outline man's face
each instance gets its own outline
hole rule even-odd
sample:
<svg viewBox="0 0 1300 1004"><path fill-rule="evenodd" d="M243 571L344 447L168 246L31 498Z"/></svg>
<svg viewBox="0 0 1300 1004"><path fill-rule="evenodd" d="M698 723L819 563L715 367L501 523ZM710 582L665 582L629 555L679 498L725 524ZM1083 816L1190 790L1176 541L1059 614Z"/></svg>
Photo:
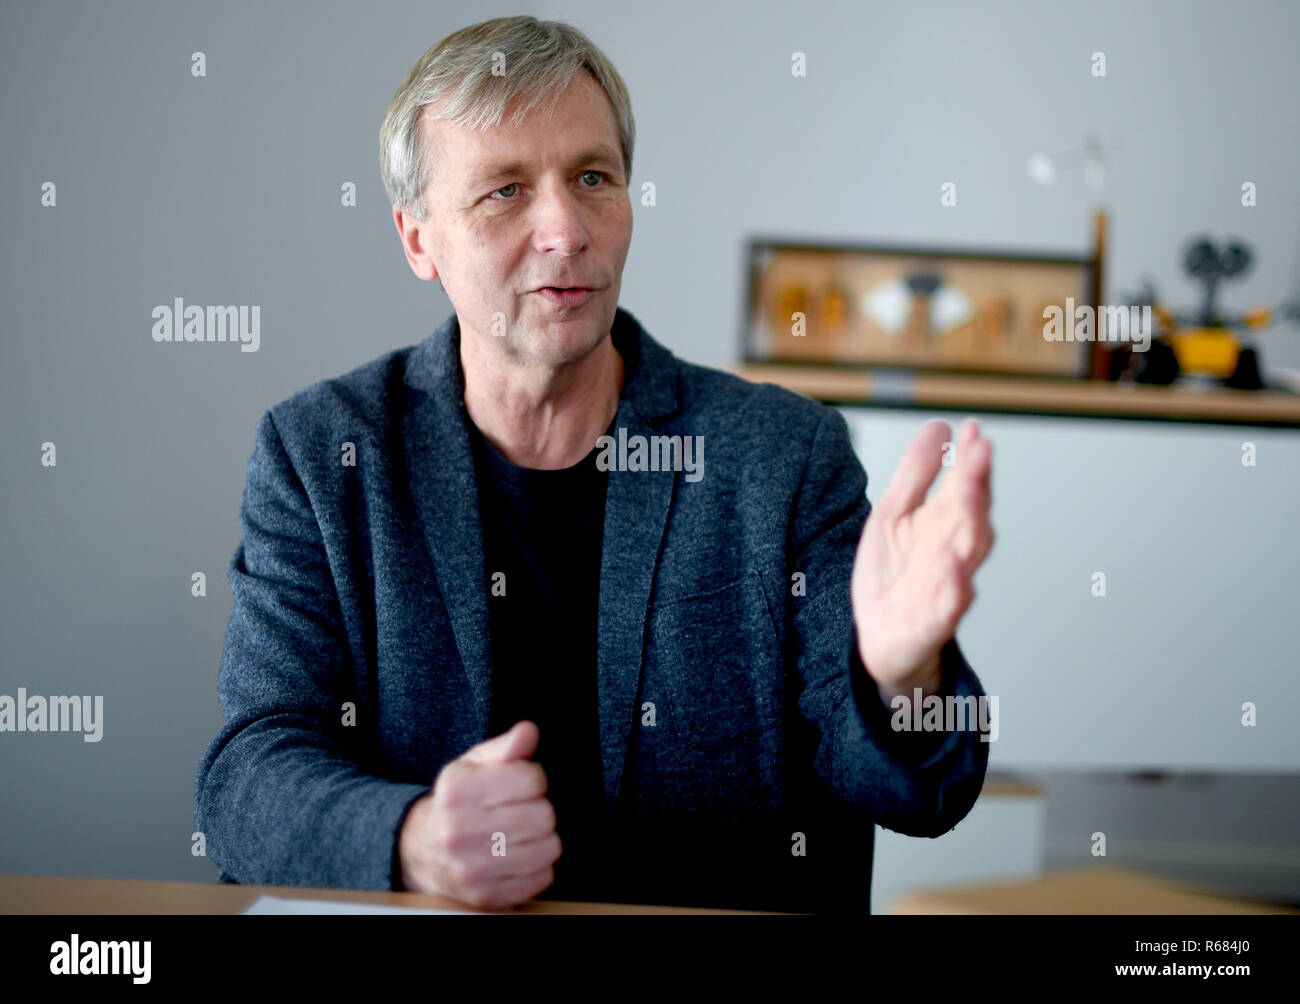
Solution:
<svg viewBox="0 0 1300 1004"><path fill-rule="evenodd" d="M421 278L440 278L467 337L492 338L518 361L556 365L585 358L608 335L617 306L622 272L632 232L632 216L616 122L610 102L598 84L586 72L578 72L564 91L548 121L542 108L533 108L517 127L510 124L510 107L499 124L483 132L426 116L420 128L433 162L425 194L429 220L422 224L408 218L397 219L399 230L418 228L418 247L409 233L403 235L408 259ZM585 287L590 291L562 297L538 290L554 287Z"/></svg>

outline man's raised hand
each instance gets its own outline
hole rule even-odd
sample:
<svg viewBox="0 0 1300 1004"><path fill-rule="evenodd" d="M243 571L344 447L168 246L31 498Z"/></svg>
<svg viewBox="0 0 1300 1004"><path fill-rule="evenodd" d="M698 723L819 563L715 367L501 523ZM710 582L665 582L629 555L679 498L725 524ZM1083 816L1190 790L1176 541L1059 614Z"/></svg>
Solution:
<svg viewBox="0 0 1300 1004"><path fill-rule="evenodd" d="M943 464L944 446L951 438L950 426L939 420L928 421L910 444L884 496L873 506L857 548L852 575L851 596L860 656L886 704L918 686L927 694L939 688L939 656L974 597L972 577L993 546L995 534L989 521L992 443L981 436L977 423L969 418L962 426L951 469L931 498L925 498Z"/></svg>

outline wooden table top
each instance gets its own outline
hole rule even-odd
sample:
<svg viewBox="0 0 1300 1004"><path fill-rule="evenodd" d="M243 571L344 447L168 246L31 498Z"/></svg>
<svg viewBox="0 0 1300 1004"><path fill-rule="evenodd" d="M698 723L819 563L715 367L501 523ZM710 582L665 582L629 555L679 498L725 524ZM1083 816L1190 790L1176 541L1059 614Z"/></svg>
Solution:
<svg viewBox="0 0 1300 1004"><path fill-rule="evenodd" d="M155 914L240 914L263 894L286 899L311 899L414 908L467 911L474 908L444 897L419 893L238 885L233 884L10 875L0 877L0 914L150 915ZM474 911L488 913L531 914L742 914L749 912L671 907L536 900L507 911Z"/></svg>
<svg viewBox="0 0 1300 1004"><path fill-rule="evenodd" d="M905 914L1277 914L1300 915L1300 911L1206 892L1168 880L1107 865L1061 871L1022 881L913 892L895 899L890 912ZM0 914L138 915L173 914L239 915L261 895L414 908L464 911L473 909L446 897L416 893L110 879L38 876L0 876ZM523 914L746 914L750 912L654 906L534 900L511 910L474 912Z"/></svg>
<svg viewBox="0 0 1300 1004"><path fill-rule="evenodd" d="M1110 866L1093 866L1052 872L1034 879L993 884L914 892L897 897L890 906L890 912L904 914L975 914L1156 915L1283 914L1300 915L1300 911L1201 891L1175 881Z"/></svg>

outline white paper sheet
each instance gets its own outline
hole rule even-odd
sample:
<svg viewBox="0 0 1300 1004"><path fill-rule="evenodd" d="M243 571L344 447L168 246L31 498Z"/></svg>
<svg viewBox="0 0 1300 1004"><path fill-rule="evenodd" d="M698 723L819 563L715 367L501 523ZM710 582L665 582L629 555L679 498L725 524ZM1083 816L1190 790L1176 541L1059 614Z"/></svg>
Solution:
<svg viewBox="0 0 1300 1004"><path fill-rule="evenodd" d="M294 899L262 895L244 911L241 915L261 915L384 914L409 915L425 914L440 915L489 915L471 910L447 910L427 908L402 907L387 905L307 899Z"/></svg>

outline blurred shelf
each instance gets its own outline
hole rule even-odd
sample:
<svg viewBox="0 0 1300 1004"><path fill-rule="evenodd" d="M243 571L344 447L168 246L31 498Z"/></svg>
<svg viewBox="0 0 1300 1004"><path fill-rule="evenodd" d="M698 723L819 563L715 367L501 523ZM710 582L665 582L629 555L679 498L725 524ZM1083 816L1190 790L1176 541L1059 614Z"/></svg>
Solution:
<svg viewBox="0 0 1300 1004"><path fill-rule="evenodd" d="M1278 390L1191 389L1061 378L965 375L889 370L864 371L830 366L767 364L735 364L727 369L751 381L774 383L830 404L1066 416L1202 422L1300 428L1300 395Z"/></svg>

